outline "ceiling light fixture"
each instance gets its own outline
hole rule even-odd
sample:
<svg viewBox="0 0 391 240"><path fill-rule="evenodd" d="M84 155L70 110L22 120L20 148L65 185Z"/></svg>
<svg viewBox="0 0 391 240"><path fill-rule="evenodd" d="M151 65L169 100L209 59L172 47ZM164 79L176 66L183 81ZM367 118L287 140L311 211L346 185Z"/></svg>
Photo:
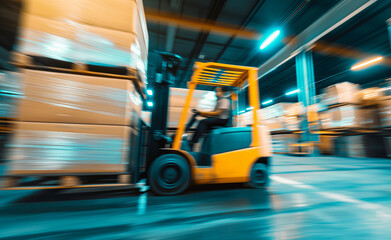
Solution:
<svg viewBox="0 0 391 240"><path fill-rule="evenodd" d="M264 40L260 46L261 51L262 50L264 49L268 46L279 36L281 32L280 30L277 30L275 31Z"/></svg>
<svg viewBox="0 0 391 240"><path fill-rule="evenodd" d="M374 64L375 63L376 63L382 60L384 58L380 56L357 64L356 64L351 67L351 70L359 70L363 68Z"/></svg>

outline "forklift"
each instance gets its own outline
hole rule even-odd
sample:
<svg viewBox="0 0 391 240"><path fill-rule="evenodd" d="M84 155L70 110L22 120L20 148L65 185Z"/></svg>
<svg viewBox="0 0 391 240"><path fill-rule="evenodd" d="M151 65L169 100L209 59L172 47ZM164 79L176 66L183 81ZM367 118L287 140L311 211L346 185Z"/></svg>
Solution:
<svg viewBox="0 0 391 240"><path fill-rule="evenodd" d="M268 170L271 163L271 139L267 127L261 124L257 116L260 104L257 77L258 68L224 64L212 62L195 62L194 72L188 84L189 91L182 111L178 127L173 139L166 136L167 115L169 92L169 86L173 84L180 62L180 57L174 54L159 52L163 64L160 80L153 83L154 95L154 110L152 111L151 128L149 132L147 164L147 182L154 194L161 195L177 195L186 190L190 185L205 184L236 183L243 183L253 188L263 188L267 186L269 181ZM204 85L218 87L233 87L241 90L247 83L249 94L249 101L254 121L251 127L237 127L227 126L214 128L204 137L199 151L193 152L187 147L186 132L187 128L186 119L193 93L198 85Z"/></svg>

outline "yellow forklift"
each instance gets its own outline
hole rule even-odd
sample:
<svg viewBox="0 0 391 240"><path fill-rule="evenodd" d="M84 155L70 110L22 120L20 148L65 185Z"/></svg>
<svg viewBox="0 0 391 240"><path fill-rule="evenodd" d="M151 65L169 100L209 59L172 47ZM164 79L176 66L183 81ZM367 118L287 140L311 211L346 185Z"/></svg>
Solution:
<svg viewBox="0 0 391 240"><path fill-rule="evenodd" d="M269 180L268 173L272 153L270 135L266 126L261 125L257 116L260 104L257 77L257 68L216 63L212 62L204 63L196 62L194 72L188 85L189 91L182 112L177 131L171 144L162 144L170 148L160 147L158 153L150 159L147 176L149 185L154 193L160 195L175 195L184 191L192 184L246 183L252 188L262 188L267 186ZM186 127L186 120L194 90L200 85L242 88L247 83L249 93L249 101L254 120L251 127L225 127L214 129L204 137L199 152L192 152L184 146L185 141L183 137ZM150 137L155 139L163 138L166 131L151 133Z"/></svg>

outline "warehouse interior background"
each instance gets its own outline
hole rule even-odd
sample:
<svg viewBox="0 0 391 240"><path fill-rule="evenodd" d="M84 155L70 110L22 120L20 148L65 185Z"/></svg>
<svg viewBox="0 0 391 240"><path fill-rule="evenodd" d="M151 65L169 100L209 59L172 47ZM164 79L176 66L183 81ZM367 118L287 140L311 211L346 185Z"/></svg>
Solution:
<svg viewBox="0 0 391 240"><path fill-rule="evenodd" d="M173 52L181 56L184 60L179 72L179 80L175 83L176 87L186 88L186 84L191 78L194 61L208 61L259 67L293 38L340 1L319 1L315 0L303 1L299 0L257 1L250 0L245 2L225 0L217 1L176 1L158 1L146 0L144 3L148 21L148 11L153 16L159 12L171 18L172 22L163 19L149 20L148 27L150 38L150 49ZM390 74L389 56L391 52L389 35L386 21L389 17L389 12L391 5L390 1L378 1L375 5L361 13L318 41L313 48L314 68L317 94L327 86L353 78L354 83L363 84L368 87L382 83ZM296 88L296 77L294 59L292 59L260 80L261 99L273 99L283 95L286 91ZM175 24L175 18L182 18L197 22L224 24L229 24L238 29L256 33L254 37L249 39L232 34L221 34L210 31L196 30L190 23L181 25L181 23ZM363 60L378 55L389 57L381 64L361 72L355 72L349 71L351 66ZM270 48L260 51L259 46L263 39L275 29L281 29L282 33L280 41L274 43ZM148 79L153 80L155 75L153 61L149 61ZM278 102L294 102L298 100L294 97L280 99Z"/></svg>
<svg viewBox="0 0 391 240"><path fill-rule="evenodd" d="M0 239L239 239L388 239L390 235L391 207L391 0L41 0L0 0L0 144ZM201 112L214 112L217 105L216 86L228 86L232 123L208 129L195 146L189 144L203 118Z"/></svg>

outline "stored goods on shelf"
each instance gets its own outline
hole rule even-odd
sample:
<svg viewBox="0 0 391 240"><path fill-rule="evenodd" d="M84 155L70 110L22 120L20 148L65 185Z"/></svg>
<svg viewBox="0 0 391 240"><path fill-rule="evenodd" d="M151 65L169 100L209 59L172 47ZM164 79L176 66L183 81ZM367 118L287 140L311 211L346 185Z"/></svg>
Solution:
<svg viewBox="0 0 391 240"><path fill-rule="evenodd" d="M108 78L102 77L43 71L23 69L20 73L19 80L21 96L18 100L14 117L21 121L46 122L69 123L96 124L123 125L137 127L140 113L141 115L142 102L141 98L136 90L132 81L125 79Z"/></svg>
<svg viewBox="0 0 391 240"><path fill-rule="evenodd" d="M359 90L359 85L348 82L343 82L341 83L335 84L330 86L325 89L324 88L324 93L322 96L322 103L326 105L326 106L330 106L340 104L358 104L359 102L358 94L357 94Z"/></svg>
<svg viewBox="0 0 391 240"><path fill-rule="evenodd" d="M111 1L71 0L24 0L25 5L21 20L21 27L18 46L15 48L18 52L31 55L38 55L68 61L88 63L98 63L107 65L126 66L137 69L142 80L146 80L146 76L148 45L148 36L143 8L141 1L115 0Z"/></svg>
<svg viewBox="0 0 391 240"><path fill-rule="evenodd" d="M49 123L15 122L13 137L11 141L8 153L9 168L7 170L7 174L38 174L61 173L88 173L111 172L123 172L127 170L126 167L129 159L131 135L137 135L130 127L122 126L94 125L90 124L69 124Z"/></svg>

